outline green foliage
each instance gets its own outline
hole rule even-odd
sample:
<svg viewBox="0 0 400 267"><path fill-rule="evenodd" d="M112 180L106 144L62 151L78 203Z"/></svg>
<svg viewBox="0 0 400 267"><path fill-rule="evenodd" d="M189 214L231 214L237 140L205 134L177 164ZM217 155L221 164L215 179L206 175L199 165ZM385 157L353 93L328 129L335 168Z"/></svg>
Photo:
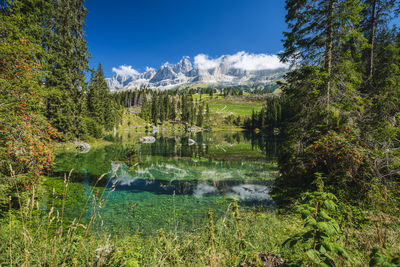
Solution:
<svg viewBox="0 0 400 267"><path fill-rule="evenodd" d="M306 159L311 160L306 163L310 169L316 172L323 172L328 174L326 181L327 189L332 192L338 192L342 190L350 194L354 197L356 195L364 199L369 187L369 176L364 173L360 175L360 170L367 168L371 165L373 156L368 148L363 147L358 135L352 128L348 127L344 129L337 128L336 131L330 131L318 139L304 150ZM345 194L341 197L348 197Z"/></svg>
<svg viewBox="0 0 400 267"><path fill-rule="evenodd" d="M370 256L371 259L369 263L369 266L377 266L392 267L399 266L400 264L400 256L397 256L393 255L390 249L386 247L380 248L382 247L374 247L372 252Z"/></svg>
<svg viewBox="0 0 400 267"><path fill-rule="evenodd" d="M279 167L282 175L278 178L273 190L278 205L285 205L294 201L299 197L300 193L312 189L312 176L314 172L322 172L327 175L326 190L335 193L339 199L347 203L369 203L374 197L371 188L389 188L395 191L398 186L398 180L395 173L398 168L398 157L394 155L398 148L399 125L396 119L399 106L399 58L400 54L398 38L399 34L396 28L390 29L389 21L392 14L388 11L394 5L394 1L325 0L317 1L307 1L287 0L286 4L287 12L286 20L289 30L285 35L285 50L281 55L282 59L296 64L297 68L286 75L286 80L282 85L284 100L281 132L286 138L279 157ZM254 124L264 123L263 119Z"/></svg>
<svg viewBox="0 0 400 267"><path fill-rule="evenodd" d="M244 127L249 130L261 129L270 131L276 128L281 127L281 123L283 120L282 115L283 117L282 109L285 105L285 101L284 97L280 96L271 96L267 98L267 99L265 104L260 112L253 112L251 118L246 119L244 122Z"/></svg>
<svg viewBox="0 0 400 267"><path fill-rule="evenodd" d="M87 117L86 119L85 117L85 127L89 135L96 138L100 138L102 137L103 129L102 125L99 125L96 121L95 119Z"/></svg>
<svg viewBox="0 0 400 267"><path fill-rule="evenodd" d="M134 236L130 236L117 241L115 245L116 248L111 257L109 262L107 264L110 266L118 266L137 267L141 266L140 263L143 259L143 254L142 256L141 251L140 242L141 242L140 238Z"/></svg>
<svg viewBox="0 0 400 267"><path fill-rule="evenodd" d="M350 259L349 255L339 242L340 228L337 222L332 216L331 214L336 212L337 208L337 198L331 193L327 193L323 191L323 182L322 174L316 172L316 179L317 191L303 194L302 198L303 204L296 206L296 210L301 216L304 222L304 227L306 231L295 235L286 240L283 245L288 244L292 247L297 244L303 249L309 263L316 264L319 266L335 266L335 259L348 260Z"/></svg>
<svg viewBox="0 0 400 267"><path fill-rule="evenodd" d="M51 147L51 140L57 136L56 131L47 123L42 114L43 104L42 98L44 91L40 81L42 62L35 57L43 51L40 47L30 42L28 38L13 22L22 19L23 14L13 9L13 14L6 16L3 15L0 24L0 56L0 168L0 173L4 175L10 175L11 171L10 166L16 175L31 172L36 179L44 169L50 167L53 159L53 151ZM28 184L32 181L25 181Z"/></svg>
<svg viewBox="0 0 400 267"><path fill-rule="evenodd" d="M85 25L84 21L87 11L83 4L83 0L68 0L64 1L56 1L52 7L48 14L51 18L49 26L49 34L48 39L45 44L49 56L48 63L48 73L45 84L49 91L46 101L47 106L46 115L52 125L60 131L75 137L80 137L85 135L85 129L84 120L86 109L86 95L87 85L85 81L85 72L88 68L88 55L86 42L83 28Z"/></svg>
<svg viewBox="0 0 400 267"><path fill-rule="evenodd" d="M120 122L120 107L118 107L117 101L112 97L109 91L104 75L101 64L99 64L98 69L92 71L92 75L91 80L89 86L89 90L87 98L87 107L88 115L91 119L86 120L86 127L88 131L89 135L97 138L101 137L103 130L110 130Z"/></svg>

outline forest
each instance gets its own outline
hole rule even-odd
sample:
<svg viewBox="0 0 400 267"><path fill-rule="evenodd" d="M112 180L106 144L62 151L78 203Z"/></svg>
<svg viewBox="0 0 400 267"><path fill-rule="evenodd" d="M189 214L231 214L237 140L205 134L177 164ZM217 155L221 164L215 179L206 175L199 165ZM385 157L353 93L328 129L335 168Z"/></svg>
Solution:
<svg viewBox="0 0 400 267"><path fill-rule="evenodd" d="M84 28L87 11L83 0L0 0L0 266L400 266L400 31L394 22L400 12L400 2L396 0L285 0L287 31L283 33L283 51L279 56L290 68L274 94L234 87L161 90L146 88L109 92L101 63L96 69L89 69L89 55ZM181 156L180 168L193 168L217 160L219 168L242 168L252 175L261 168L258 161L239 166L227 162L229 157L245 160L256 158L255 153L244 156L240 149L259 147L263 155L262 164L269 164L265 158L271 140L277 143L275 163L266 167L276 170L270 194L274 209L249 208L238 199L229 199L225 213L209 207L202 217L206 222L203 226L180 232L175 229L161 229L145 235L139 231L120 235L96 230L103 218L95 212L89 217L85 211L79 215L76 199L87 198L86 204L100 210L109 197L103 176L112 181L118 169L91 170L86 168L70 170L61 169L60 158L68 162L69 149L79 142L94 144L92 153L98 153L105 145L106 153L100 158L88 158L88 164L119 164L129 171L155 165L138 158L149 149L157 150L157 157L173 155L166 162ZM141 126L148 136L150 127L156 132L163 128L174 129L182 126L182 145L177 144L177 133L170 140L161 134L153 146L139 151L137 147L118 143L117 150L107 150L107 146L118 139L114 132L130 128L136 135ZM207 136L222 129L244 132L244 136ZM172 200L165 200L162 205L173 207L173 214L164 215L175 222L176 198L174 190ZM183 192L194 190L193 183L180 181L178 187ZM89 190L83 191L75 181L81 182L90 176ZM236 144L238 148L227 145L212 145L211 139ZM213 182L215 187L234 188L237 184ZM69 209L76 215L75 219L63 218ZM255 135L262 141L248 143ZM205 133L193 137L194 130ZM163 181L164 188L173 183ZM129 210L140 209L131 204Z"/></svg>

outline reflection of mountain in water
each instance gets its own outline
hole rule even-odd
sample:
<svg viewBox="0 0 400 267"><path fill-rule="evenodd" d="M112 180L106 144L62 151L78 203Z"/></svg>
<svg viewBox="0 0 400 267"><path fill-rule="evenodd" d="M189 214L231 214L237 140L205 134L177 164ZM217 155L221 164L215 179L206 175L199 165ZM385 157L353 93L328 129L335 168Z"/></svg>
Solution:
<svg viewBox="0 0 400 267"><path fill-rule="evenodd" d="M127 171L127 166L117 162L113 162L111 167L114 175L108 182L109 185L116 184L116 190L132 191L132 193L144 191L159 194L193 195L199 198L211 195L218 195L236 198L244 201L263 202L267 201L272 203L269 193L269 187L263 182L245 181L238 176L233 176L228 173L223 173L227 170L221 171L221 175L218 174L218 170L214 172L214 176L208 176L208 179L201 176L204 172L200 172L200 178L191 180L181 179L192 173L196 172L192 170L183 170L171 165L160 166L157 170L156 166L146 169L140 169L132 174ZM172 179L157 179L161 175L165 175L172 176ZM214 179L220 177L223 174L231 179ZM233 169L234 173L238 169Z"/></svg>

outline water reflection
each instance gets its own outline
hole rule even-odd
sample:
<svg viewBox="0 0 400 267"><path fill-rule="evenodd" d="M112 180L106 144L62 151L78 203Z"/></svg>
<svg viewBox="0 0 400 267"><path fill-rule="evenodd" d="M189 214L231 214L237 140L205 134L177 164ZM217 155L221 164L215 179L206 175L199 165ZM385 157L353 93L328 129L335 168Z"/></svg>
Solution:
<svg viewBox="0 0 400 267"><path fill-rule="evenodd" d="M116 191L121 190L133 191L132 193L143 191L159 194L193 195L198 198L214 195L225 196L234 198L245 201L262 201L271 200L269 193L269 186L271 182L256 180L252 180L246 181L241 174L234 175L226 170L221 172L217 169L213 171L209 170L198 173L192 170L184 170L171 165L160 166L147 169L140 169L131 174L126 165L117 162L113 162L111 175L107 184L108 187L115 186ZM231 168L230 172L236 173L241 170ZM189 175L189 178L195 177L200 179L184 179ZM162 179L157 178L162 177Z"/></svg>
<svg viewBox="0 0 400 267"><path fill-rule="evenodd" d="M267 136L262 134L251 132L226 132L216 133L204 131L206 132L191 133L187 133L183 135L165 135L162 133L156 133L148 137L154 137L155 141L149 144L144 143L139 146L140 150L138 151L140 155L146 155L170 157L212 157L213 152L209 149L217 149L223 151L235 145L245 144L249 145L248 150L261 152L260 156L265 155L261 158L271 161L275 160L280 140L275 136ZM128 134L130 135L123 135L117 138L120 142L128 142L137 141L138 139L137 135ZM141 138L145 137L145 133L139 133L140 137Z"/></svg>
<svg viewBox="0 0 400 267"><path fill-rule="evenodd" d="M234 133L220 132L216 133L204 132L179 135L165 135L161 132L153 135L156 140L152 143L142 143L138 140L148 134L138 133L117 137L112 144L92 150L85 154L66 151L58 155L53 176L61 177L74 168L73 181L82 186L82 194L90 198L89 193L95 183L99 190L114 191L107 197L107 203L101 210L102 222L109 231L123 232L141 230L152 233L161 228L175 227L172 219L184 228L191 229L206 221L207 209L212 209L216 217L223 216L232 198L237 199L243 208L254 207L270 208L274 206L269 194L276 170L275 158L279 142L253 133L238 132ZM109 172L108 178L97 182L99 176ZM93 211L89 208L86 212L88 219ZM131 209L134 203L136 208ZM113 183L117 186L112 188ZM188 140L193 139L194 143Z"/></svg>

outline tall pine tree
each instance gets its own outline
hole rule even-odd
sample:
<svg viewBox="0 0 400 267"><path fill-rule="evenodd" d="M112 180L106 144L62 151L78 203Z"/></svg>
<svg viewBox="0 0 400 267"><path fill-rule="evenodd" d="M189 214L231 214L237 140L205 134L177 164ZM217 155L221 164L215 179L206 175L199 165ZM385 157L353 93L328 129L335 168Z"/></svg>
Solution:
<svg viewBox="0 0 400 267"><path fill-rule="evenodd" d="M49 74L46 79L46 86L49 90L49 94L47 97L47 110L46 115L52 124L56 128L65 133L67 138L84 136L85 132L84 118L86 110L86 101L85 97L87 85L85 81L85 72L88 68L88 51L83 28L85 24L84 20L87 12L82 0L57 0L51 13L50 35L46 44L49 55Z"/></svg>

